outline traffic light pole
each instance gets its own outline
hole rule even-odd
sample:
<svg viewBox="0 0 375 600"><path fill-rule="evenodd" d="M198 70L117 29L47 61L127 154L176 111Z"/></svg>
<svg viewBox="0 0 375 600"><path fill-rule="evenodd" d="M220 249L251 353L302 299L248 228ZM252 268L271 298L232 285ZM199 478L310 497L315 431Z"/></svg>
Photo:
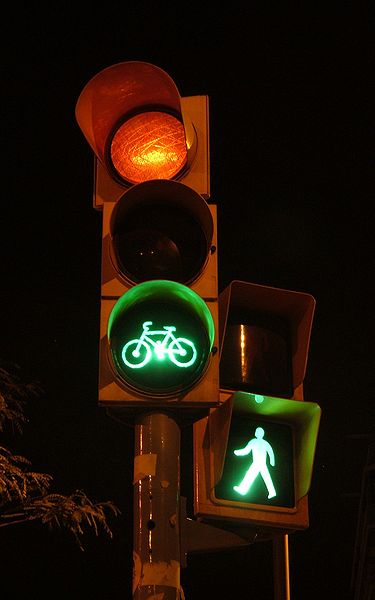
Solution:
<svg viewBox="0 0 375 600"><path fill-rule="evenodd" d="M233 392L233 401L240 405L241 423L251 437L244 449L233 445L225 452L230 431L227 425L224 434L220 417L216 437L210 424L209 448L197 442L198 469L194 464L194 513L199 517L229 518L248 526L252 513L258 526L273 527L276 521L283 531L308 527L306 505L292 513L277 513L279 507L291 507L308 493L321 409L314 403L300 402L315 301L310 295L235 280L218 296L216 204L210 203L209 116L208 96L181 97L175 83L161 68L143 61L119 62L100 71L85 85L76 103L76 120L95 155L94 208L102 212L102 253L98 399L100 406L128 408L135 428L134 477L133 600L161 597L165 600L181 598L180 567L185 565L185 550L217 547L244 545L239 535L211 531L187 519L180 498L180 428L170 415L171 407L206 411L217 408L221 400L221 389ZM289 600L288 536L278 536L274 541L275 600ZM255 446L264 460L253 460L246 481L230 481L228 496L226 474L218 478L227 456L234 460ZM245 503L249 480L261 473L269 493ZM285 468L279 476L284 491L276 489L266 463L267 455L273 468L275 463ZM298 401L289 400L299 390ZM275 447L279 434L284 442ZM265 430L258 424L270 421ZM247 503L259 506L255 512ZM139 408L144 412L132 417ZM291 357L290 348L298 349Z"/></svg>
<svg viewBox="0 0 375 600"><path fill-rule="evenodd" d="M274 583L274 600L290 600L289 571L289 556L288 535L283 535L273 537L273 561Z"/></svg>
<svg viewBox="0 0 375 600"><path fill-rule="evenodd" d="M148 413L137 418L135 424L134 484L133 523L133 600L139 600L159 596L166 600L176 600L180 593L180 541L179 520L180 498L180 430L178 425L169 415L161 413Z"/></svg>

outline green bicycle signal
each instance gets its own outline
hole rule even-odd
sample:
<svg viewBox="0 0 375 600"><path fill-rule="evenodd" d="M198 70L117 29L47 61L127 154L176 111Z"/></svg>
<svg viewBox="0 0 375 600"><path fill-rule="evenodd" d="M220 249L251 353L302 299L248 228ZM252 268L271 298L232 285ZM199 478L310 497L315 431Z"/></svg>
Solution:
<svg viewBox="0 0 375 600"><path fill-rule="evenodd" d="M208 367L215 335L213 317L204 300L188 287L176 282L164 280L153 280L142 283L131 288L118 300L112 309L108 322L107 335L109 343L109 355L110 363L119 383L140 393L153 396L175 397L197 383Z"/></svg>
<svg viewBox="0 0 375 600"><path fill-rule="evenodd" d="M125 364L131 368L142 368L152 360L153 353L157 360L163 360L166 356L178 367L186 368L194 364L197 357L197 351L194 344L186 338L181 337L175 338L174 333L177 327L164 325L162 330L151 330L152 321L145 321L142 326L144 330L139 338L128 341L124 346L122 352L122 358ZM156 341L150 336L163 336L163 340L157 339Z"/></svg>

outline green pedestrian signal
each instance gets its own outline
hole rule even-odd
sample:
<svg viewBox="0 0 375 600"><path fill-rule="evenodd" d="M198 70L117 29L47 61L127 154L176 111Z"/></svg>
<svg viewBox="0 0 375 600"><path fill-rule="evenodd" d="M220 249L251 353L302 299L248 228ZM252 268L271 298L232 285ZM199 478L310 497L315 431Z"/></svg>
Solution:
<svg viewBox="0 0 375 600"><path fill-rule="evenodd" d="M267 454L269 457L271 466L275 467L275 456L272 447L267 441L263 440L265 431L262 427L257 427L255 431L255 435L244 448L234 450L235 456L242 456L247 455L252 452L253 458L252 463L245 475L240 484L233 487L236 492L242 495L246 495L254 482L255 478L260 474L267 487L268 493L268 499L276 497L276 492L267 464Z"/></svg>
<svg viewBox="0 0 375 600"><path fill-rule="evenodd" d="M233 414L231 424L222 478L214 490L215 498L263 505L291 507L295 505L293 442L293 430L289 425L240 416Z"/></svg>
<svg viewBox="0 0 375 600"><path fill-rule="evenodd" d="M194 512L199 519L218 521L224 529L229 522L236 522L248 529L249 535L253 535L256 527L256 537L266 539L274 532L289 532L308 527L307 495L310 487L321 412L319 405L315 403L238 391L229 395L222 391L223 401L219 407L211 411L209 416L194 424L195 497Z"/></svg>

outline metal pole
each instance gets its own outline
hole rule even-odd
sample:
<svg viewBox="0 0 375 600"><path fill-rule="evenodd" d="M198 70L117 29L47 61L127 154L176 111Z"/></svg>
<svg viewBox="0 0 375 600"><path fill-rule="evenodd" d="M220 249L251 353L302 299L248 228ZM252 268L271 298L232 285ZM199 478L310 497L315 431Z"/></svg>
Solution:
<svg viewBox="0 0 375 600"><path fill-rule="evenodd" d="M135 426L134 476L133 533L133 599L160 598L164 600L177 600L180 596L180 534L179 527L180 493L180 429L176 422L166 414L153 413L142 415L136 419Z"/></svg>
<svg viewBox="0 0 375 600"><path fill-rule="evenodd" d="M280 535L273 537L273 561L274 583L274 600L290 600L289 569L289 558L288 535Z"/></svg>

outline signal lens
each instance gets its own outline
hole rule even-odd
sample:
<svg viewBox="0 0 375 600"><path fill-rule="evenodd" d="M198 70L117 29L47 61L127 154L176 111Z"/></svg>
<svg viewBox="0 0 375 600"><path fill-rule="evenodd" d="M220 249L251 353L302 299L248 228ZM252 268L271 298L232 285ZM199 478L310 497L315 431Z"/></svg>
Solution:
<svg viewBox="0 0 375 600"><path fill-rule="evenodd" d="M220 378L222 387L231 389L263 394L270 394L290 398L293 394L292 369L292 360L290 346L290 335L287 322L274 316L249 313L243 316L242 322L228 322L223 343L220 365Z"/></svg>
<svg viewBox="0 0 375 600"><path fill-rule="evenodd" d="M291 508L295 507L294 465L293 454L293 429L289 424L273 422L234 414L232 418L222 478L215 488L215 498L225 500Z"/></svg>
<svg viewBox="0 0 375 600"><path fill-rule="evenodd" d="M213 220L209 207L200 195L184 184L169 180L151 180L131 187L118 201L112 213L110 225L111 241L111 254L113 263L120 276L134 283L139 283L149 280L161 279L177 281L186 285L197 279L202 272L208 259L212 242L213 230Z"/></svg>
<svg viewBox="0 0 375 600"><path fill-rule="evenodd" d="M118 227L114 237L116 255L122 271L127 274L132 281L140 282L150 279L169 279L179 281L184 283L189 281L200 272L206 260L208 250L205 236L198 222L185 210L180 207L161 202L151 206L134 208Z"/></svg>
<svg viewBox="0 0 375 600"><path fill-rule="evenodd" d="M116 132L113 137L110 148L110 155L113 166L120 178L134 184L154 179L174 179L187 163L187 148L183 123L175 117L165 112L154 111L137 114L123 123Z"/></svg>
<svg viewBox="0 0 375 600"><path fill-rule="evenodd" d="M205 302L189 288L175 282L159 280L145 282L128 290L115 304L110 315L107 334L110 344L111 361L116 373L125 383L138 391L151 395L168 397L187 389L200 379L207 367L214 340L214 324L212 316Z"/></svg>

